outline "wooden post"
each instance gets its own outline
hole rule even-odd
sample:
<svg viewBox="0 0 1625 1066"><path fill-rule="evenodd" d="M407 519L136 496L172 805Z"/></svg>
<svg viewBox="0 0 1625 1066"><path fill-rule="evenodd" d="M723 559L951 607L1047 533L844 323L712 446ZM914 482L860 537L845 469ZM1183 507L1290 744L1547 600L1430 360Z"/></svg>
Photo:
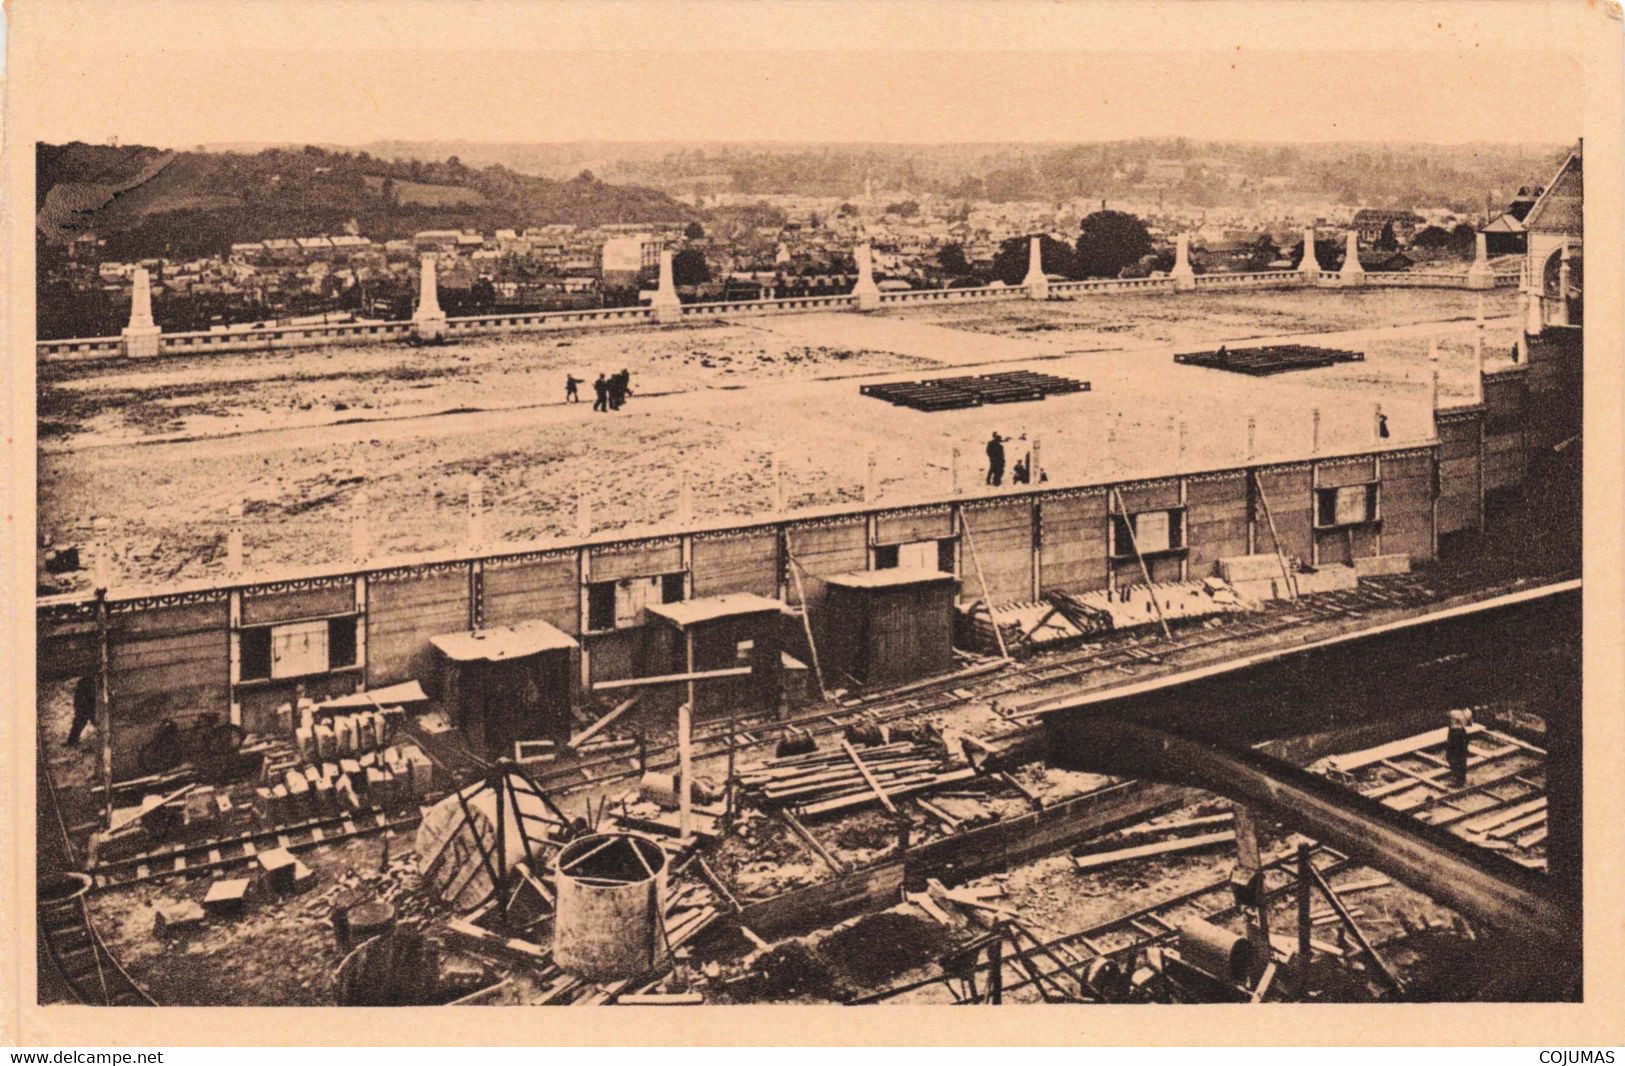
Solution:
<svg viewBox="0 0 1625 1066"><path fill-rule="evenodd" d="M1308 870L1310 878L1336 913L1349 933L1369 959L1385 982L1396 992L1403 995L1405 988L1403 981L1388 965L1371 944L1337 895L1319 872L1310 866Z"/></svg>
<svg viewBox="0 0 1625 1066"><path fill-rule="evenodd" d="M1165 639L1171 640L1171 632L1164 616L1154 588L1148 568L1137 546L1132 520L1128 514L1118 491L1115 486L1110 489L1111 497L1121 516L1130 541L1131 548L1141 570L1156 614Z"/></svg>
<svg viewBox="0 0 1625 1066"><path fill-rule="evenodd" d="M469 474L466 480L467 494L467 544L470 549L478 549L484 541L483 519L483 493L481 483L477 475Z"/></svg>
<svg viewBox="0 0 1625 1066"><path fill-rule="evenodd" d="M592 530L592 521L591 502L587 492L587 483L583 481L578 485L577 496L577 513L576 517L577 535L582 538L590 537Z"/></svg>
<svg viewBox="0 0 1625 1066"><path fill-rule="evenodd" d="M109 678L110 658L107 588L100 584L95 591L98 649L98 673L96 689L96 723L99 736L102 786L104 799L104 825L111 829L114 802L113 789Z"/></svg>
<svg viewBox="0 0 1625 1066"><path fill-rule="evenodd" d="M785 511L785 496L782 466L778 453L773 453L771 460L771 473L773 488L773 505L774 513L781 514Z"/></svg>
<svg viewBox="0 0 1625 1066"><path fill-rule="evenodd" d="M1256 443L1257 420L1255 415L1249 415L1246 422L1246 452L1245 457L1248 462L1253 461L1257 454Z"/></svg>
<svg viewBox="0 0 1625 1066"><path fill-rule="evenodd" d="M679 839L688 839L692 829L692 781L691 704L685 703L679 706L677 724L679 756ZM689 641L689 661L692 666L692 636ZM693 697L694 686L690 681L689 686L690 701Z"/></svg>
<svg viewBox="0 0 1625 1066"><path fill-rule="evenodd" d="M1177 430L1178 442L1177 440L1178 457L1181 462L1185 460L1188 449L1188 422L1181 418L1178 422Z"/></svg>
<svg viewBox="0 0 1625 1066"><path fill-rule="evenodd" d="M1320 407L1314 407L1311 412L1311 455L1318 455L1321 450L1321 435L1322 431L1321 412Z"/></svg>
<svg viewBox="0 0 1625 1066"><path fill-rule="evenodd" d="M352 553L355 563L364 564L372 557L369 520L369 496L366 489L362 488L356 494L352 502L351 527Z"/></svg>
<svg viewBox="0 0 1625 1066"><path fill-rule="evenodd" d="M866 449L865 466L864 502L871 503L878 499L877 463L876 448L872 445Z"/></svg>
<svg viewBox="0 0 1625 1066"><path fill-rule="evenodd" d="M680 472L677 499L677 510L676 519L679 525L686 527L692 524L694 519L694 514L692 488L688 471L685 466Z"/></svg>
<svg viewBox="0 0 1625 1066"><path fill-rule="evenodd" d="M1001 658L1008 660L1011 658L995 616L989 590L975 548L973 538L963 508L959 512L960 524L966 546L970 552L972 561L982 593L982 602L988 612L990 624L993 630Z"/></svg>
<svg viewBox="0 0 1625 1066"><path fill-rule="evenodd" d="M989 1001L995 1005L1002 1004L1002 990L1003 986L1002 973L1003 961L1002 954L1003 930L995 930L995 934L989 946Z"/></svg>
<svg viewBox="0 0 1625 1066"><path fill-rule="evenodd" d="M962 455L960 447L954 446L951 453L950 470L950 487L952 495L958 495L962 493Z"/></svg>
<svg viewBox="0 0 1625 1066"><path fill-rule="evenodd" d="M228 572L233 576L240 576L244 569L244 544L242 523L243 507L239 502L228 506L227 558Z"/></svg>
<svg viewBox="0 0 1625 1066"><path fill-rule="evenodd" d="M822 698L828 702L829 694L822 674L808 610L808 604L804 589L799 562L795 559L791 545L790 531L787 526L784 530L785 546L785 553L790 569L797 596L805 634L807 638L813 667Z"/></svg>
<svg viewBox="0 0 1625 1066"><path fill-rule="evenodd" d="M1038 485L1042 479L1041 475L1042 467L1040 438L1034 436L1031 442L1029 472L1030 485Z"/></svg>
<svg viewBox="0 0 1625 1066"><path fill-rule="evenodd" d="M1297 850L1298 902L1298 995L1300 1000L1307 999L1310 985L1311 941L1312 924L1311 919L1311 884L1308 872L1311 864L1310 856L1311 850L1309 844L1300 844Z"/></svg>

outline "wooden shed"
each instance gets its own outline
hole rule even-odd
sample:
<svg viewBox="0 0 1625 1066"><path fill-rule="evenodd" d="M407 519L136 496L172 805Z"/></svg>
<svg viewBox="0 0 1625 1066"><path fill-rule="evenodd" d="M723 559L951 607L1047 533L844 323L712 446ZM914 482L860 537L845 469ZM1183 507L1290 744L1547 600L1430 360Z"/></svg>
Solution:
<svg viewBox="0 0 1625 1066"><path fill-rule="evenodd" d="M679 602L645 606L651 623L646 662L656 665L658 673L669 675L748 668L750 673L695 683L693 714L745 709L774 711L779 703L782 672L780 626L781 602L750 593L731 593ZM687 697L687 685L661 685L661 698L669 697L673 706Z"/></svg>
<svg viewBox="0 0 1625 1066"><path fill-rule="evenodd" d="M455 633L430 638L436 653L438 700L452 722L465 734L474 750L485 754L512 756L515 740L551 739L563 745L572 735L579 644L574 639L543 620L530 620L507 626Z"/></svg>
<svg viewBox="0 0 1625 1066"><path fill-rule="evenodd" d="M824 627L826 647L820 647L832 684L841 684L846 676L872 688L894 685L950 670L953 665L953 611L957 581L952 574L925 568L894 568L843 574L827 578Z"/></svg>

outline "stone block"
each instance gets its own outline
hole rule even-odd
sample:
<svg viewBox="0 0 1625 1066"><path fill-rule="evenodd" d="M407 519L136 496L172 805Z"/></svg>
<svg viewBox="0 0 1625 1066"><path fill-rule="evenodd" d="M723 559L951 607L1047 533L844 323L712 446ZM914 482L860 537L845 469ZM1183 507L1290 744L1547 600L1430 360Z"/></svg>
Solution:
<svg viewBox="0 0 1625 1066"><path fill-rule="evenodd" d="M203 908L208 914L222 916L236 916L241 914L245 907L251 881L247 878L216 880L209 888L202 903Z"/></svg>
<svg viewBox="0 0 1625 1066"><path fill-rule="evenodd" d="M206 915L203 907L194 901L187 900L176 902L159 904L156 908L154 931L159 936L174 935L194 929L202 925Z"/></svg>
<svg viewBox="0 0 1625 1066"><path fill-rule="evenodd" d="M1357 575L1362 578L1383 575L1409 573L1411 568L1411 559L1408 553L1393 553L1374 556L1356 558L1353 563Z"/></svg>
<svg viewBox="0 0 1625 1066"><path fill-rule="evenodd" d="M266 886L277 892L287 892L293 888L295 857L283 847L259 852L255 857L260 868L262 881Z"/></svg>

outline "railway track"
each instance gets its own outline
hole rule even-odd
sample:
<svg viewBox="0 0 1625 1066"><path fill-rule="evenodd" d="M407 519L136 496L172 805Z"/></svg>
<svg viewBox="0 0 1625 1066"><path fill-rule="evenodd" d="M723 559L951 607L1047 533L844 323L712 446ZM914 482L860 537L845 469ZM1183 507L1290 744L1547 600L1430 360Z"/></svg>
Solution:
<svg viewBox="0 0 1625 1066"><path fill-rule="evenodd" d="M852 701L783 719L764 714L741 716L732 724L694 731L694 759L711 760L727 755L731 731L735 756L763 748L796 729L817 736L835 734L863 721L883 723L909 718L925 718L977 700L988 700L995 714L1004 717L1022 705L1008 702L1008 698L1113 670L1126 677L1163 662L1165 656L1233 641L1287 632L1308 623L1359 618L1368 612L1420 606L1453 592L1413 573L1365 580L1358 589L1324 594L1270 606L1262 615L1222 615L1219 626L1186 628L1171 642L1149 635L1125 639L1102 649L1099 642L1072 650L1050 652L989 675L965 679L951 676L906 696ZM677 764L676 743L649 745L642 754L628 753L583 760L536 775L539 786L560 797L637 776L646 769L665 770Z"/></svg>
<svg viewBox="0 0 1625 1066"><path fill-rule="evenodd" d="M1172 941L1182 924L1194 917L1218 923L1239 913L1229 879L1217 880L1082 929L1040 939L1023 926L1015 943L1020 953L1004 952L999 961L1004 996L1033 986L1048 998L1052 989L1080 1000L1095 998L1078 978L1095 960L1105 958L1122 965L1147 948ZM979 1002L972 985L959 986L967 971L953 975L945 972L851 1000L855 1004L881 1003L939 983L947 987L959 1003ZM1296 891L1298 883L1294 870L1297 859L1295 851L1276 856L1264 866L1265 882L1262 899L1269 903ZM1326 878L1355 866L1347 856L1324 845L1313 845L1309 857L1315 870ZM986 982L993 964L983 957L968 972Z"/></svg>

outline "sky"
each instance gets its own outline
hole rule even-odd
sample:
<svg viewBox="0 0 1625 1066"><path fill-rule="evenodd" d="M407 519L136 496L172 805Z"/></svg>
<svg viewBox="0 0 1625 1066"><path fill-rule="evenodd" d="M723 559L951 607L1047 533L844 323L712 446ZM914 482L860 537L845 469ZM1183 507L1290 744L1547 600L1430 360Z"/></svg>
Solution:
<svg viewBox="0 0 1625 1066"><path fill-rule="evenodd" d="M23 76L34 139L170 145L247 141L359 144L382 139L487 141L1068 142L1175 136L1214 140L1562 143L1580 135L1580 65L1562 53L1532 50L1526 42L1565 39L1541 27L1566 5L1308 0L1165 2L982 0L745 3L741 0L511 4L496 0L196 3L191 0L14 0L10 73Z"/></svg>

